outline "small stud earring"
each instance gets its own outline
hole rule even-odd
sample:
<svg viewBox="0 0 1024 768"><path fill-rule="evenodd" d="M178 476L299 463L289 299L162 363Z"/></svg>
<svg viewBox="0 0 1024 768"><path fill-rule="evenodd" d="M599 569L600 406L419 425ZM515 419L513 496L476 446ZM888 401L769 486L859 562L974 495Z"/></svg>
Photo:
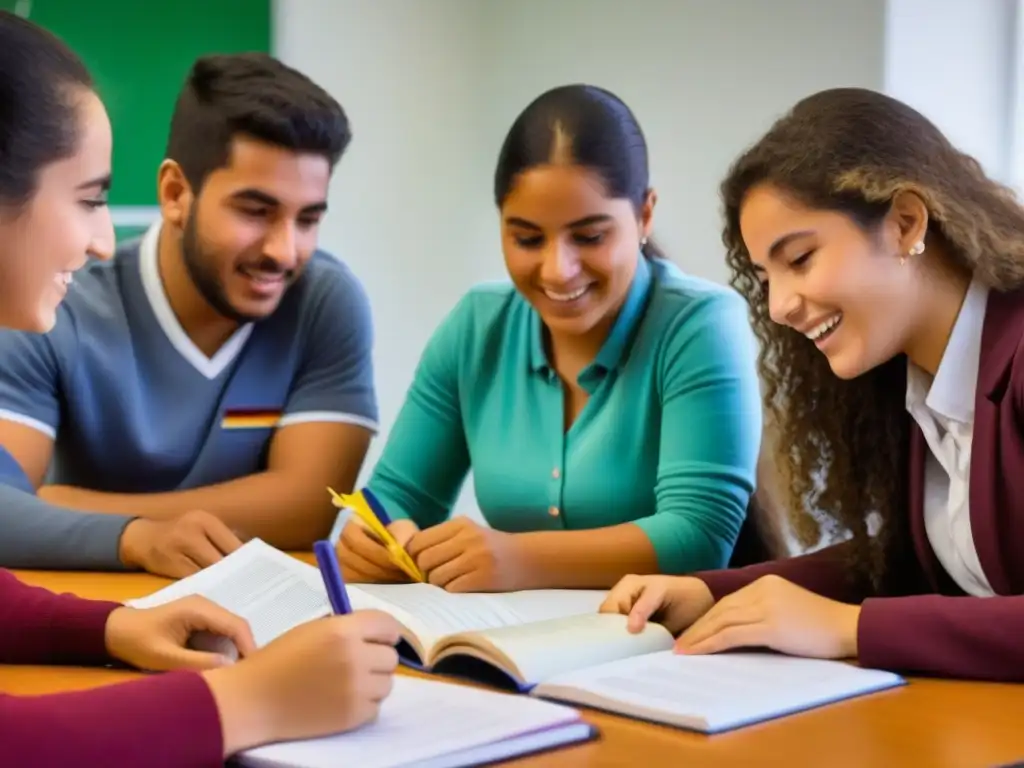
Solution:
<svg viewBox="0 0 1024 768"><path fill-rule="evenodd" d="M923 241L917 241L908 251L908 252L900 257L900 264L902 265L906 263L908 256L917 256L924 252L925 248L925 245Z"/></svg>
<svg viewBox="0 0 1024 768"><path fill-rule="evenodd" d="M641 247L647 246L648 242L648 238L647 237L643 237L640 242Z"/></svg>

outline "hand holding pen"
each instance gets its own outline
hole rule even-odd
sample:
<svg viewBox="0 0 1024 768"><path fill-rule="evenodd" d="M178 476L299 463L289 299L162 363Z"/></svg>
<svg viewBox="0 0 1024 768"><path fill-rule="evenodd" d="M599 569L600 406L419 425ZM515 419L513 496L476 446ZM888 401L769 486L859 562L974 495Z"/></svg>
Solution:
<svg viewBox="0 0 1024 768"><path fill-rule="evenodd" d="M337 557L346 580L355 583L405 583L424 580L423 575L404 549L406 542L419 530L412 521L401 520L392 522L378 500L368 491L350 495L337 494L331 491L336 506L352 511L352 517L344 527L336 548Z"/></svg>

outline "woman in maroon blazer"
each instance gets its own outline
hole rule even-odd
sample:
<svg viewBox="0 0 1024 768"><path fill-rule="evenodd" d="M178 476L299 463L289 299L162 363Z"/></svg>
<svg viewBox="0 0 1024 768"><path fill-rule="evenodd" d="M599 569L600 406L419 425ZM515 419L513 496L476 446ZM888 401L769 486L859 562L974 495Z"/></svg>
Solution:
<svg viewBox="0 0 1024 768"><path fill-rule="evenodd" d="M866 90L836 88L803 99L734 164L722 186L725 210L724 238L735 287L747 297L762 346L761 371L766 388L766 406L788 450L778 458L791 493L795 531L804 544L816 543L822 531L845 541L797 558L683 578L627 577L612 590L602 610L628 613L634 629L653 615L677 633L681 652L705 654L745 645L816 657L857 657L865 665L941 676L1024 681L1024 350L1024 212L1009 191L987 177L977 162L960 152L922 115L892 98Z"/></svg>
<svg viewBox="0 0 1024 768"><path fill-rule="evenodd" d="M163 766L218 766L232 753L269 741L316 736L355 727L373 719L390 689L397 660L398 625L385 614L368 612L307 623L256 651L247 623L197 596L151 610L136 610L112 603L88 601L27 586L0 570L0 664L102 664L118 661L148 670L180 670L94 690L21 698L0 694L0 764L16 766L60 765ZM32 331L48 331L71 274L90 255L105 258L112 248L113 234L106 199L111 157L111 128L83 64L58 39L12 14L0 13L0 325ZM209 631L231 638L244 658L235 665L216 655L187 649L187 640L196 631Z"/></svg>

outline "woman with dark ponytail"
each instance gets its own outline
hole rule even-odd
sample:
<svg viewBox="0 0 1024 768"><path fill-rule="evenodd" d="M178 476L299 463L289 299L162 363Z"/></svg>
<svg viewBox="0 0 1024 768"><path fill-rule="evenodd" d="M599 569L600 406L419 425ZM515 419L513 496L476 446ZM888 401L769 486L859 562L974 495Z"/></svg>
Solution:
<svg viewBox="0 0 1024 768"><path fill-rule="evenodd" d="M498 591L547 587L609 587L626 573L682 573L729 563L753 490L762 425L754 345L742 299L731 290L681 273L650 242L656 195L649 182L647 146L639 124L627 106L609 91L586 85L569 85L544 92L517 117L501 148L493 183L509 282L474 287L436 330L421 358L412 387L368 485L393 520L391 527L432 583L453 591ZM403 580L384 550L357 525L348 524L339 543L339 556L350 578L373 581ZM450 515L459 490L471 470L480 509L490 528Z"/></svg>

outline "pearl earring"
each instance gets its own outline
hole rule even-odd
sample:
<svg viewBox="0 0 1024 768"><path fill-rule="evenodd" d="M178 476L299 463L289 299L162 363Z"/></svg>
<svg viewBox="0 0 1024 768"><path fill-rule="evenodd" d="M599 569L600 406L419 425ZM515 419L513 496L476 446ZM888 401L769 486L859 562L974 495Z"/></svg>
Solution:
<svg viewBox="0 0 1024 768"><path fill-rule="evenodd" d="M643 237L640 242L641 247L647 246L648 242L648 238L647 237Z"/></svg>
<svg viewBox="0 0 1024 768"><path fill-rule="evenodd" d="M925 248L925 245L923 241L918 241L909 249L906 255L901 256L900 261L901 265L904 264L909 256L917 256L924 252Z"/></svg>

